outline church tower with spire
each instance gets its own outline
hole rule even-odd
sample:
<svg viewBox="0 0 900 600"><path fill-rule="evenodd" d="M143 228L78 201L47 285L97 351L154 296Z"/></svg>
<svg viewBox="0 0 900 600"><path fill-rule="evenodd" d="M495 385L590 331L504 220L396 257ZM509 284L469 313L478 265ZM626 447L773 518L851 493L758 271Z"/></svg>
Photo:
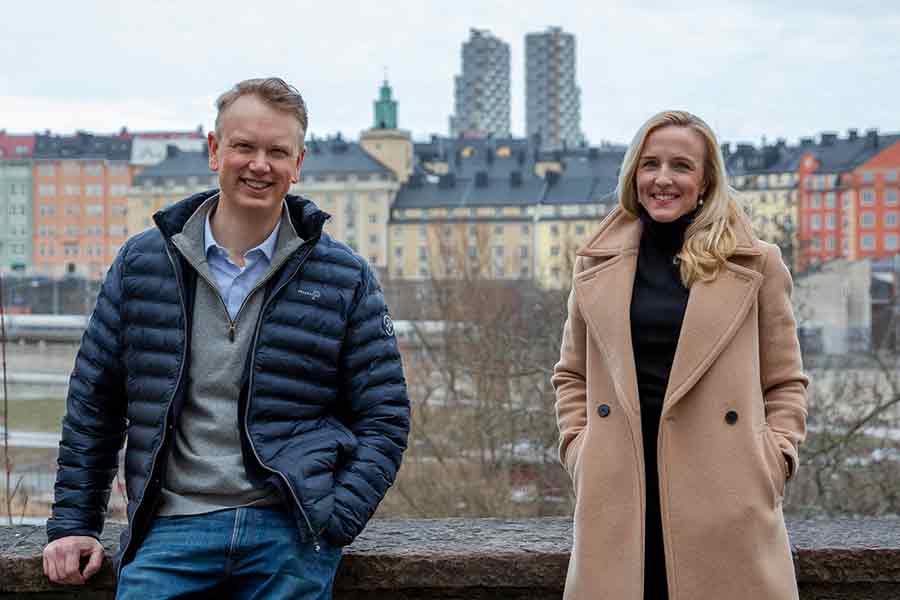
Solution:
<svg viewBox="0 0 900 600"><path fill-rule="evenodd" d="M385 78L379 92L379 97L374 103L375 122L372 128L379 129L397 129L397 102L392 99L392 89Z"/></svg>
<svg viewBox="0 0 900 600"><path fill-rule="evenodd" d="M393 98L392 89L385 75L378 97L374 102L374 124L372 128L360 133L360 144L363 149L394 172L402 185L407 181L413 170L413 145L410 132L398 128L398 103Z"/></svg>

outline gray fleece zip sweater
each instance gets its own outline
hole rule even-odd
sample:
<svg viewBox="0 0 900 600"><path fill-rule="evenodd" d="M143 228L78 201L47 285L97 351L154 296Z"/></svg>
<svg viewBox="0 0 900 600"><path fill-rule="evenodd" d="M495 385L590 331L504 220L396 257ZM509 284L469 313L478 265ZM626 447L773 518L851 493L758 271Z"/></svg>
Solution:
<svg viewBox="0 0 900 600"><path fill-rule="evenodd" d="M240 381L262 304L265 283L303 242L296 233L286 213L282 213L281 223L271 264L249 294L232 322L208 265L205 251L204 232L207 213L217 204L218 197L214 196L199 207L186 223L181 233L172 237L173 243L198 273L194 304L187 397L176 426L173 446L167 458L164 483L156 514L164 516L201 514L239 506L276 504L281 500L274 488L256 488L248 477L242 458L238 416Z"/></svg>

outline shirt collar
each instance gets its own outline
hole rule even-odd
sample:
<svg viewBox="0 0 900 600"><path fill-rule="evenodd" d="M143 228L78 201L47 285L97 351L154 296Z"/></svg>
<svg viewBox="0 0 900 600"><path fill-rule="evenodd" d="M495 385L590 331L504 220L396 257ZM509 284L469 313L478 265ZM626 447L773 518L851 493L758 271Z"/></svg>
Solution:
<svg viewBox="0 0 900 600"><path fill-rule="evenodd" d="M274 254L281 223L281 219L279 219L272 231L266 239L258 245L245 252L245 256L258 249L262 252L270 263ZM204 236L205 250L206 256L209 256L210 248L218 248L228 257L228 251L217 242L214 237L211 226L211 215L214 210L209 210L206 215Z"/></svg>

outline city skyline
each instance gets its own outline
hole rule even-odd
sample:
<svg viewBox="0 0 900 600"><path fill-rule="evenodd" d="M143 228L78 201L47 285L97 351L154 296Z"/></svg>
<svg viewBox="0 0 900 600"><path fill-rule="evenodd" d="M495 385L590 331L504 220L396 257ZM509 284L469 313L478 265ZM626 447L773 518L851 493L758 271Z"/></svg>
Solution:
<svg viewBox="0 0 900 600"><path fill-rule="evenodd" d="M512 134L525 135L524 45L526 33L558 25L578 39L578 83L582 90L582 131L594 144L604 140L627 143L636 128L652 113L667 107L687 108L708 120L723 140L759 143L761 138L785 137L790 141L824 131L877 128L886 131L900 130L900 118L886 99L895 96L900 84L895 67L900 52L892 37L900 21L900 7L826 1L782 8L774 2L702 2L676 11L654 1L635 6L614 0L599 9L590 3L564 2L548 7L537 4L527 10L510 2L458 2L452 11L390 2L348 10L345 2L309 10L300 4L269 17L241 12L239 3L194 3L184 6L124 7L103 1L56 6L49 17L35 5L16 5L0 28L0 51L11 59L0 76L0 127L12 133L92 131L113 133L125 125L134 130L211 128L215 97L239 78L277 73L300 87L310 107L311 133L322 136L339 131L353 138L370 124L370 101L382 81L385 66L399 106L399 125L419 139L446 131L446 117L453 112L453 76L459 71L459 48L471 27L487 29L511 45Z"/></svg>

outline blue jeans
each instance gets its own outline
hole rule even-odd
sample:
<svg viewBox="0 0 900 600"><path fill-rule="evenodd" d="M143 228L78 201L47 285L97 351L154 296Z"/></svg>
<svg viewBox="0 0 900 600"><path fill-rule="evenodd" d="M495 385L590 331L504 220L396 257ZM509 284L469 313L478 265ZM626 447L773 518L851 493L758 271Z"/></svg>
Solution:
<svg viewBox="0 0 900 600"><path fill-rule="evenodd" d="M342 550L320 539L318 553L312 541L304 539L291 515L282 507L245 507L192 516L156 517L135 556L120 572L116 600L172 598L214 598L326 600L332 598L332 586Z"/></svg>

